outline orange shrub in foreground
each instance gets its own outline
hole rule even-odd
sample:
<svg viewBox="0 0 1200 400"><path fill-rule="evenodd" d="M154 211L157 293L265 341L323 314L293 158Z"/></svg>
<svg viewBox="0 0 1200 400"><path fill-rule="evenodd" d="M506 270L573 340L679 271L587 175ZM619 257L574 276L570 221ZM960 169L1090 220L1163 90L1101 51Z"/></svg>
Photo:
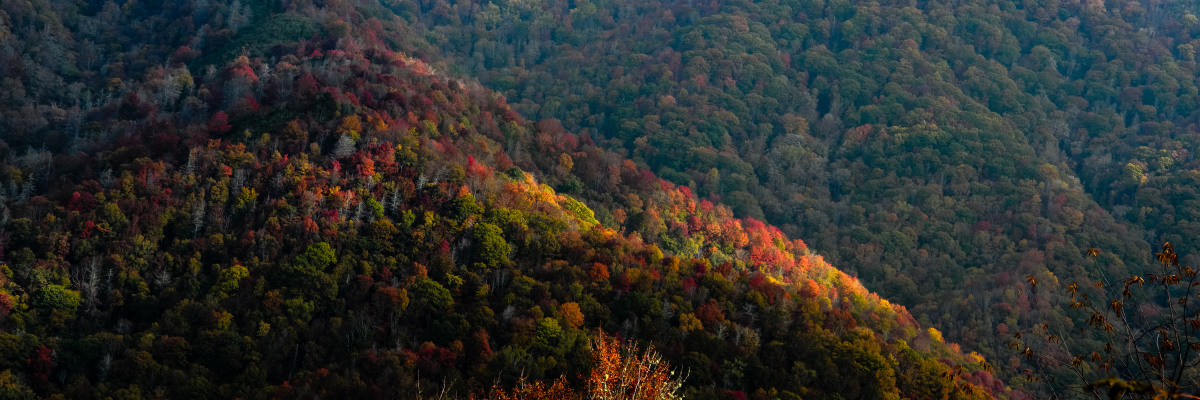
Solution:
<svg viewBox="0 0 1200 400"><path fill-rule="evenodd" d="M578 393L571 389L565 377L560 377L548 386L545 382L526 383L523 378L518 387L508 391L496 387L487 395L487 399L502 400L597 399L603 400L632 399L663 400L680 398L677 393L682 384L682 379L675 379L669 364L650 346L640 353L632 342L623 345L615 338L598 331L592 342L592 369L585 377L585 393Z"/></svg>

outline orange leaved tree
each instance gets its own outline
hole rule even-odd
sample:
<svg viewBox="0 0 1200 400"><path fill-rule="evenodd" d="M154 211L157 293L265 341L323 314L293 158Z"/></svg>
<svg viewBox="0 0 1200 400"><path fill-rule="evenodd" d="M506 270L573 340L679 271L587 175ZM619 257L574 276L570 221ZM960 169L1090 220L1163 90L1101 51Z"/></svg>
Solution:
<svg viewBox="0 0 1200 400"><path fill-rule="evenodd" d="M548 385L542 381L526 382L523 376L517 387L509 391L503 390L497 386L493 388L486 398L490 400L556 400L579 399L582 397L578 393L571 389L565 377L560 377L552 383Z"/></svg>
<svg viewBox="0 0 1200 400"><path fill-rule="evenodd" d="M621 343L615 338L598 331L592 341L592 369L582 376L584 380L584 392L577 392L571 388L565 377L560 377L552 383L521 381L518 387L507 391L494 386L487 399L504 400L582 399L597 400L665 400L681 398L678 392L682 384L682 379L677 379L667 362L651 346L640 352L634 343Z"/></svg>
<svg viewBox="0 0 1200 400"><path fill-rule="evenodd" d="M634 399L659 400L673 399L681 397L676 393L682 384L682 379L674 379L674 374L669 365L651 346L639 353L634 345L623 346L614 338L599 331L592 341L593 350L592 355L593 367L586 381L588 398L599 400Z"/></svg>

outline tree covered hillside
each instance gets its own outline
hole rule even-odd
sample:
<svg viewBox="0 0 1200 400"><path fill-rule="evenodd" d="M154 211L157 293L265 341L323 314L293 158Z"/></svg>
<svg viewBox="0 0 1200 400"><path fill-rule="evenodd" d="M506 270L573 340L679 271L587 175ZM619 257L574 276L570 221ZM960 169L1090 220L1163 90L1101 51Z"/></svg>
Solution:
<svg viewBox="0 0 1200 400"><path fill-rule="evenodd" d="M428 43L408 42L412 52L445 56L444 68L475 77L507 96L524 115L557 120L570 129L585 129L602 145L650 167L661 177L731 206L736 215L761 218L800 238L887 297L909 306L919 320L944 328L948 336L1004 360L1006 375L1024 369L1005 345L1013 331L1047 321L1066 331L1079 329L1060 297L1022 289L1025 275L1044 280L1140 274L1148 265L1149 243L1172 241L1196 249L1195 153L1198 107L1195 54L1200 36L1196 3L1160 1L828 1L774 0L751 2L581 0L566 2L493 1L483 4L444 1L388 2L410 32ZM1087 248L1103 249L1095 262L1083 257Z"/></svg>
<svg viewBox="0 0 1200 400"><path fill-rule="evenodd" d="M405 39L383 8L342 3L185 1L159 2L3 2L0 20L0 56L5 57L0 144L0 390L5 398L265 398L466 396L528 380L550 382L563 375L571 386L594 367L589 342L599 331L653 345L686 378L680 393L690 398L984 398L1011 395L981 356L944 341L939 331L916 321L904 307L884 300L779 229L705 199L596 144L594 136L551 121L528 123L500 95L473 83L435 72L427 63L391 49Z"/></svg>

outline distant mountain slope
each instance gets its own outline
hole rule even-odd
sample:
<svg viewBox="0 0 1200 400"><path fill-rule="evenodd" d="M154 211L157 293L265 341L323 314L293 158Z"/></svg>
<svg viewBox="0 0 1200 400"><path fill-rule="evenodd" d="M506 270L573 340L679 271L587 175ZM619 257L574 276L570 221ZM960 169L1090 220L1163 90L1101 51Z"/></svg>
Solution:
<svg viewBox="0 0 1200 400"><path fill-rule="evenodd" d="M386 32L337 5L257 9L227 3L188 2L155 8L30 2L6 7L5 27L43 25L43 30L2 30L6 48L29 48L32 40L62 43L64 58L79 57L94 35L108 34L121 45L103 50L110 61L72 75L35 63L7 71L7 79L36 83L24 97L6 97L3 121L15 134L0 137L0 165L5 187L0 238L0 388L9 397L415 397L445 388L456 396L525 376L533 379L572 378L586 369L587 338L595 328L656 344L672 364L688 373L684 392L690 398L985 398L1008 393L977 354L964 355L935 329L920 326L903 307L884 301L779 230L753 219L736 219L728 208L705 201L552 122L527 123L494 92L432 72L426 63L386 49ZM148 23L192 7L189 15L221 22L166 27ZM206 68L201 60L221 59L229 50L205 35L219 36L255 57L236 57L220 68ZM249 39L244 35L314 35L310 40ZM130 35L152 26L176 33L162 37Z"/></svg>
<svg viewBox="0 0 1200 400"><path fill-rule="evenodd" d="M388 4L430 44L410 48L448 58L445 68L478 77L486 85L507 95L522 114L560 120L567 128L587 130L600 143L652 168L660 176L730 205L738 215L759 217L806 241L837 264L863 278L868 287L909 306L918 318L944 328L950 336L998 358L1016 356L1003 348L1012 329L1048 321L1069 332L1068 311L1023 293L1023 276L1075 278L1143 271L1150 243L1168 240L1197 248L1194 144L1200 107L1194 49L1200 44L1195 2L1125 1L1022 2L1018 1L640 1L598 0L536 3L500 0L486 4L436 1ZM1085 248L1104 249L1096 263L1083 257ZM1005 371L1016 374L1022 367L1014 360Z"/></svg>

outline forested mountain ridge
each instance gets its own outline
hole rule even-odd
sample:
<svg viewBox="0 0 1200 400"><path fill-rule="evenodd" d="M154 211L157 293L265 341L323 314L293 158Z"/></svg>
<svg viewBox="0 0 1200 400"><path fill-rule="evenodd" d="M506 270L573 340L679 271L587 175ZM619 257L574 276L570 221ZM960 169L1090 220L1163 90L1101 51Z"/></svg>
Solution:
<svg viewBox="0 0 1200 400"><path fill-rule="evenodd" d="M456 396L519 379L574 378L588 368L587 339L597 329L655 344L672 364L688 373L682 394L694 398L984 398L1008 393L979 355L965 354L896 305L881 299L775 228L703 199L550 120L530 124L487 88L435 72L425 62L391 50L405 36L386 27L383 9L337 3L139 2L30 2L5 2L0 19L5 88L0 150L4 184L0 281L0 391L13 398L400 397L433 396L443 387Z"/></svg>
<svg viewBox="0 0 1200 400"><path fill-rule="evenodd" d="M472 76L509 97L518 111L592 133L598 143L647 165L664 178L730 205L737 215L759 217L798 237L887 297L908 306L916 316L994 358L1006 359L1004 373L1016 375L1024 366L1006 346L1013 331L1049 320L1058 330L1077 331L1079 318L1063 308L1052 284L1031 293L1023 277L1051 280L1096 280L1145 272L1151 243L1172 242L1197 249L1195 205L1197 98L1195 50L1200 36L1196 3L1161 1L667 1L633 2L616 0L561 2L498 1L485 4L434 1L390 4L429 43L409 50L448 58L444 68ZM1096 260L1084 255L1088 248L1103 249Z"/></svg>

